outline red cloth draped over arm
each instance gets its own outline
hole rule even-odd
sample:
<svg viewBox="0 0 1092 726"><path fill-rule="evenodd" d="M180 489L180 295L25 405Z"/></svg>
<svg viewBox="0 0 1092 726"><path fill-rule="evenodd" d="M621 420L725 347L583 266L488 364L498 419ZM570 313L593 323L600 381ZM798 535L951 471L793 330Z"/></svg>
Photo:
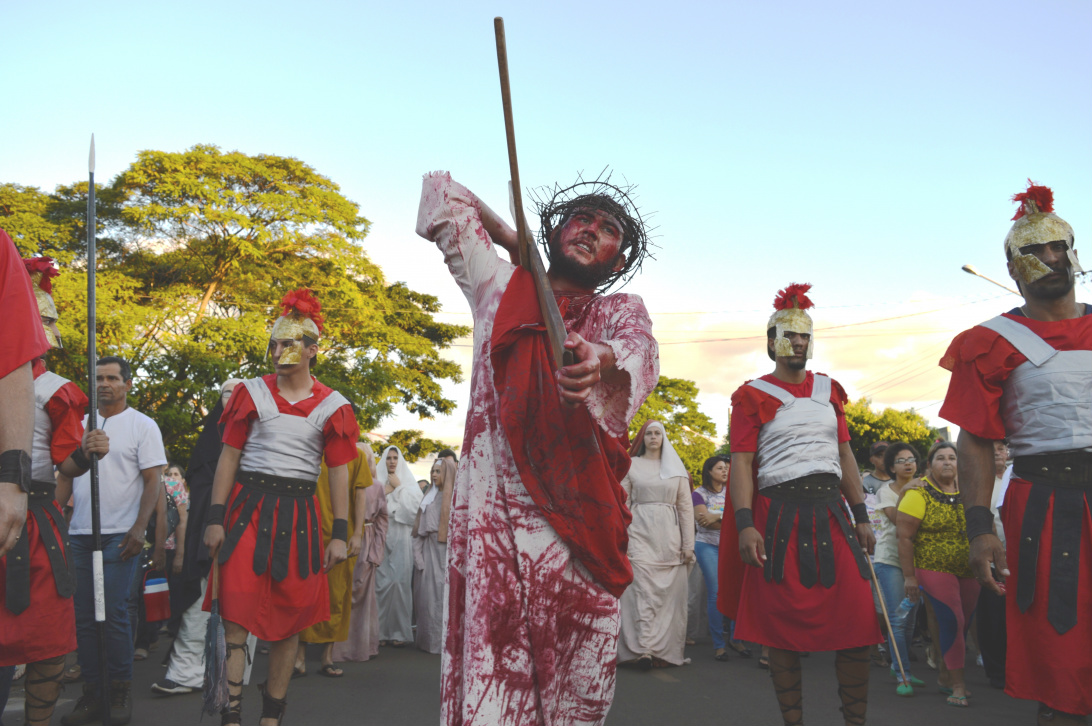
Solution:
<svg viewBox="0 0 1092 726"><path fill-rule="evenodd" d="M359 451L356 445L359 438L359 427L350 405L346 404L335 411L326 422L323 431L325 440L324 453L324 458L328 468L336 467L356 460Z"/></svg>
<svg viewBox="0 0 1092 726"><path fill-rule="evenodd" d="M58 465L65 461L81 444L84 431L83 419L88 403L88 397L72 382L67 382L58 389L47 403L45 408L52 425L52 438L50 448L52 462Z"/></svg>
<svg viewBox="0 0 1092 726"><path fill-rule="evenodd" d="M624 442L605 433L595 422L585 406L571 408L561 404L552 361L531 275L521 268L515 271L504 293L494 322L491 349L500 423L508 440L523 484L551 526L602 587L618 598L634 577L627 555L628 529L631 518L620 483L631 463Z"/></svg>
<svg viewBox="0 0 1092 726"><path fill-rule="evenodd" d="M0 307L4 316L4 342L0 349L0 378L5 377L20 366L46 353L51 348L46 339L31 281L17 249L7 233L0 228Z"/></svg>
<svg viewBox="0 0 1092 726"><path fill-rule="evenodd" d="M222 442L241 451L248 437L250 422L257 417L256 407L246 386L241 384L236 385L232 393L219 422L223 428Z"/></svg>

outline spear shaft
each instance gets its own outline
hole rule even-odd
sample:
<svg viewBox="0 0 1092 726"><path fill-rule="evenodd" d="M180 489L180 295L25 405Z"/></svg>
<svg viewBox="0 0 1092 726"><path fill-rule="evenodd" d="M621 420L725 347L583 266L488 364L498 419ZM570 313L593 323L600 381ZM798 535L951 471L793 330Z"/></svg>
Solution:
<svg viewBox="0 0 1092 726"><path fill-rule="evenodd" d="M89 471L93 549L92 556L95 617L99 647L100 686L102 691L103 723L110 723L110 681L107 669L107 644L105 614L105 595L98 462L98 455L91 455ZM89 157L89 181L87 215L87 341L89 404L87 430L97 429L97 398L96 297L96 251L95 150L94 137L92 133Z"/></svg>
<svg viewBox="0 0 1092 726"><path fill-rule="evenodd" d="M574 360L572 352L564 349L563 344L567 335L561 315L538 250L532 242L526 221L523 205L517 157L504 25L503 18L495 17L494 22L500 81L510 167L510 173L519 253L520 265L531 273L534 280L539 305L546 329L554 362L557 368L572 364Z"/></svg>

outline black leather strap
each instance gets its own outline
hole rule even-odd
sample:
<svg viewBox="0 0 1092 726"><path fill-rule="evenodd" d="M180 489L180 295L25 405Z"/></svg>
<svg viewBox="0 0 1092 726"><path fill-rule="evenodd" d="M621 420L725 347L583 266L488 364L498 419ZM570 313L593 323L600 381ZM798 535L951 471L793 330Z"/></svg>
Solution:
<svg viewBox="0 0 1092 726"><path fill-rule="evenodd" d="M965 516L967 528L967 537L969 542L974 540L978 536L985 534L996 534L994 516L989 507L978 505L965 510Z"/></svg>
<svg viewBox="0 0 1092 726"><path fill-rule="evenodd" d="M87 455L83 452L82 447L78 447L69 455L75 465L83 471L81 472L86 472L90 467L91 463Z"/></svg>
<svg viewBox="0 0 1092 726"><path fill-rule="evenodd" d="M753 510L750 508L742 508L735 511L735 520L738 533L746 529L755 527L753 516Z"/></svg>
<svg viewBox="0 0 1092 726"><path fill-rule="evenodd" d="M29 492L31 488L32 474L32 461L26 450L12 449L0 453L0 482L16 483L25 492Z"/></svg>
<svg viewBox="0 0 1092 726"><path fill-rule="evenodd" d="M226 509L226 505L220 504L215 505L210 505L208 508L205 521L206 523L206 527L212 525L218 525L223 526L225 521Z"/></svg>
<svg viewBox="0 0 1092 726"><path fill-rule="evenodd" d="M347 519L339 518L335 518L332 523L331 532L331 539L339 539L347 543L348 537L348 523Z"/></svg>

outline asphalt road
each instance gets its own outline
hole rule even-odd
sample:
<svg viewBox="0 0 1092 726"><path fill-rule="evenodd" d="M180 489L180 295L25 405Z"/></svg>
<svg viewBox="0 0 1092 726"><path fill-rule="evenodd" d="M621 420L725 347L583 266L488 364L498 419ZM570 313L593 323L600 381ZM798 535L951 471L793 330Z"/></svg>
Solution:
<svg viewBox="0 0 1092 726"><path fill-rule="evenodd" d="M778 726L782 724L767 673L756 668L756 660L735 658L728 662L714 662L710 643L700 641L686 650L693 662L682 667L644 672L620 669L614 704L606 723L612 726L639 726L737 724ZM439 723L439 657L411 649L382 648L380 657L366 663L344 663L345 677L330 680L317 674L319 650L313 647L308 654L309 676L292 681L284 726L350 726L418 724L433 726ZM1031 702L1017 701L989 687L982 669L972 665L967 672L972 695L969 709L950 708L935 687L920 689L913 698L899 698L885 670L872 668L868 724L888 726L1033 726L1037 707ZM153 696L149 685L166 672L161 663L166 642L162 641L148 660L134 664L134 723L153 726L218 725L218 718L200 718L200 694L166 697ZM807 726L842 726L831 653L817 653L804 660L804 707ZM254 684L263 680L268 656L258 655L251 684L245 688L244 724L256 724L261 701ZM4 717L4 726L22 726L22 689L15 689ZM54 716L53 724L70 711L80 692L79 683L68 686ZM931 684L935 682L935 673L918 661L914 673Z"/></svg>

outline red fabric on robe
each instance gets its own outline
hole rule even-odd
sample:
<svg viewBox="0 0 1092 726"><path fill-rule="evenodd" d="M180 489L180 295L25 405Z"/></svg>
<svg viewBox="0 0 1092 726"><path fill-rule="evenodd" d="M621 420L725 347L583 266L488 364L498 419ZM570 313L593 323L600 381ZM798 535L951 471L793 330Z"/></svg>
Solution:
<svg viewBox="0 0 1092 726"><path fill-rule="evenodd" d="M84 431L83 420L89 401L86 395L73 383L69 381L59 388L47 403L45 409L50 418L52 429L52 438L50 446L51 459L55 465L61 465L81 444Z"/></svg>
<svg viewBox="0 0 1092 726"><path fill-rule="evenodd" d="M606 434L594 421L585 407L570 408L562 403L558 393L554 367L531 273L517 268L505 290L494 323L491 345L494 379L499 401L499 420L508 439L522 482L551 526L602 587L618 598L634 578L627 554L630 515L620 483L631 465L625 442Z"/></svg>

